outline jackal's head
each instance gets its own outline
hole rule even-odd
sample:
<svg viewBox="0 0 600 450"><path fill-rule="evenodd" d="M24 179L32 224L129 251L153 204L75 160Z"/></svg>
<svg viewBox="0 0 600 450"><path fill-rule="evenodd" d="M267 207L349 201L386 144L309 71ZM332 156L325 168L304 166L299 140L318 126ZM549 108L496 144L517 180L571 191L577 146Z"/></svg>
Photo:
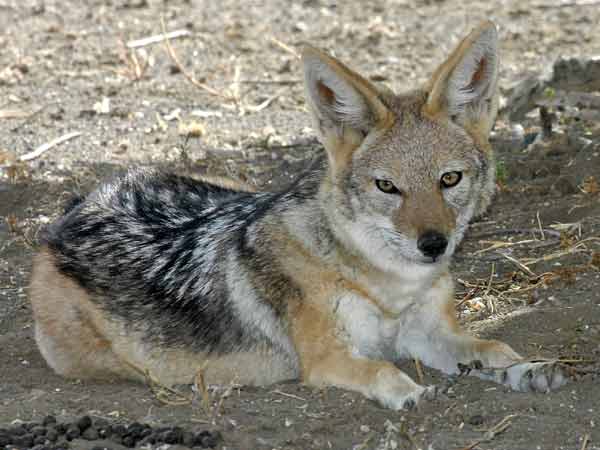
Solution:
<svg viewBox="0 0 600 450"><path fill-rule="evenodd" d="M373 263L387 270L400 269L399 261L404 260L422 267L435 267L437 263L447 261L462 237L470 219L487 207L495 187L493 155L487 139L497 112L498 45L496 27L487 21L471 32L434 73L423 89L400 95L382 91L329 55L310 47L303 51L304 76L308 102L321 140L328 154L329 172L326 181L326 207L336 230L342 231L344 240L360 250Z"/></svg>

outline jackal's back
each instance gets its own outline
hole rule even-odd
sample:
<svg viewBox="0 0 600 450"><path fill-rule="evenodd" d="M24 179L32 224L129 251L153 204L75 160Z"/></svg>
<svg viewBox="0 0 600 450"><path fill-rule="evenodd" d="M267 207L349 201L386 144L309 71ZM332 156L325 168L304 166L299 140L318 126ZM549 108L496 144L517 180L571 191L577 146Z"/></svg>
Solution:
<svg viewBox="0 0 600 450"><path fill-rule="evenodd" d="M234 298L230 281L234 271L256 276L256 267L262 256L252 246L253 237L262 226L260 221L275 209L289 207L298 197L298 193L284 192L279 194L240 192L184 177L152 171L134 171L115 181L104 185L51 226L44 237L45 243L55 258L60 271L73 279L91 295L96 303L109 314L122 320L132 329L142 331L148 339L166 346L183 347L199 351L219 354L276 345L259 327L248 327L236 312L235 303L245 299ZM274 315L281 313L272 307L273 299L263 299L257 290L248 294ZM252 253L253 267L244 267L248 252Z"/></svg>

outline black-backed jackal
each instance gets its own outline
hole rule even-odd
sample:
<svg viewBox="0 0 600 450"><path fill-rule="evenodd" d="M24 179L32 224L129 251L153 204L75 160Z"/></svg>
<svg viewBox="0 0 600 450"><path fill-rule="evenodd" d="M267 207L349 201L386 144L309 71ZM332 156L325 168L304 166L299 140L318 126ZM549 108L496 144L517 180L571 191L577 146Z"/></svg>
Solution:
<svg viewBox="0 0 600 450"><path fill-rule="evenodd" d="M401 358L417 358L427 365L447 373L456 373L460 364L471 364L473 374L498 381L517 390L547 390L561 385L566 379L556 365L526 362L504 342L475 339L460 330L454 315L453 282L447 266L472 217L486 209L494 190L494 160L488 137L497 109L498 42L494 24L483 23L465 38L422 88L398 95L377 88L328 54L308 46L302 55L308 105L325 152L315 164L281 193L260 193L153 171L136 171L100 187L47 229L43 249L35 260L30 292L36 322L35 335L41 352L54 370L68 377L113 377L142 378L144 370L165 385L190 383L199 367L205 367L206 382L264 384L297 377L310 385L334 385L357 391L395 410L415 404L436 390L417 384L393 364Z"/></svg>

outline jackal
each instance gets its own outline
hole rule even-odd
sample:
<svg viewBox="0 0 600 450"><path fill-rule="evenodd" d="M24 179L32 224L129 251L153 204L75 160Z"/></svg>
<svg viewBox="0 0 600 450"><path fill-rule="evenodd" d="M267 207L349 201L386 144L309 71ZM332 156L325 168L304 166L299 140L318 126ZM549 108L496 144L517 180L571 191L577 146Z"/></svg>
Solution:
<svg viewBox="0 0 600 450"><path fill-rule="evenodd" d="M488 138L497 110L498 39L495 25L487 21L468 34L422 88L398 95L376 87L325 52L306 46L302 58L307 103L325 152L287 188L278 193L254 192L214 181L199 181L159 171L136 170L97 189L48 228L34 265L30 293L36 323L35 336L43 357L56 372L71 378L144 378L144 372L165 385L190 383L201 366L207 383L265 384L295 378L311 385L333 385L360 392L394 410L409 407L435 394L435 387L419 385L393 364L403 358L414 358L447 374L457 373L461 364L472 368L471 373L522 390L544 391L561 386L566 380L557 364L525 361L504 342L477 339L462 332L455 318L453 286L448 264L472 217L485 210L494 192L494 158Z"/></svg>

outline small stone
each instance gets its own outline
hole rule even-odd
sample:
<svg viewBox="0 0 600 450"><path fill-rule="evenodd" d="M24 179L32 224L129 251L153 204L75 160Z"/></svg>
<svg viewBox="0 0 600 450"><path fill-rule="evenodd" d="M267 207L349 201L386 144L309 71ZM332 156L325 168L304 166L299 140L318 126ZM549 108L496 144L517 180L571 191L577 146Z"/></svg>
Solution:
<svg viewBox="0 0 600 450"><path fill-rule="evenodd" d="M370 432L370 427L366 425L361 425L359 429L360 429L361 432L366 433Z"/></svg>
<svg viewBox="0 0 600 450"><path fill-rule="evenodd" d="M122 440L122 444L126 447L130 448L134 447L135 443L135 439L131 436L124 436Z"/></svg>
<svg viewBox="0 0 600 450"><path fill-rule="evenodd" d="M467 419L467 423L471 424L469 425L477 426L481 425L484 423L484 419L482 415L477 414L471 416Z"/></svg>

